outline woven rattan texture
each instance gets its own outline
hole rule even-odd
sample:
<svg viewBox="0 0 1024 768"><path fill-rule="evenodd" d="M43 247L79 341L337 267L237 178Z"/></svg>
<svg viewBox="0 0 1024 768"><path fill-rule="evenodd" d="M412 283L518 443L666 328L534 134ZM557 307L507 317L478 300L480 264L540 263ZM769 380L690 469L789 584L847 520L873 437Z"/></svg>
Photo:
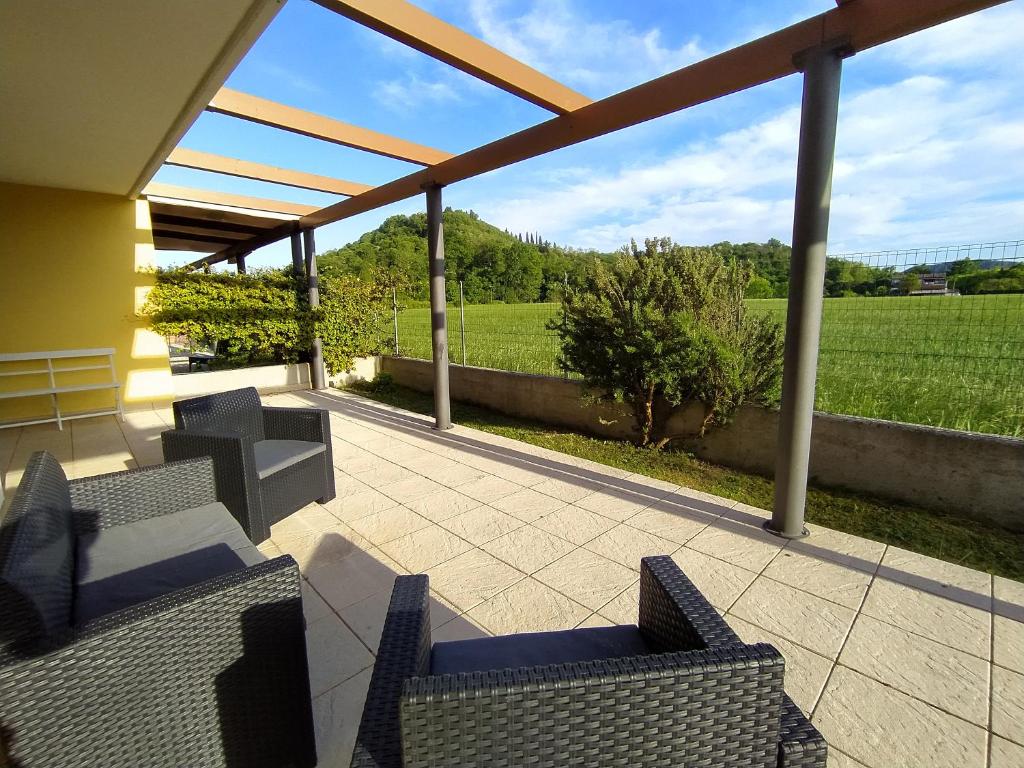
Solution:
<svg viewBox="0 0 1024 768"><path fill-rule="evenodd" d="M173 410L176 428L191 431L202 431L218 433L234 433L243 435L254 441L265 439L260 399L255 388L249 387L173 402Z"/></svg>
<svg viewBox="0 0 1024 768"><path fill-rule="evenodd" d="M37 452L29 458L22 481L0 528L0 640L4 649L12 651L27 641L68 629L71 619L74 558L74 546L71 504L66 477L59 463L47 452Z"/></svg>

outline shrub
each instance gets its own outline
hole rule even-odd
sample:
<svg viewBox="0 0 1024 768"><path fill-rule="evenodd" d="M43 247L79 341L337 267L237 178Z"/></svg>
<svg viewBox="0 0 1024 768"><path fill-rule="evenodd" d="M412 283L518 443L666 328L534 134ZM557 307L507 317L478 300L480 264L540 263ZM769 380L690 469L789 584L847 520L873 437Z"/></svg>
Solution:
<svg viewBox="0 0 1024 768"><path fill-rule="evenodd" d="M306 359L314 336L320 334L325 366L332 374L350 369L355 357L378 353L383 337L382 328L388 316L390 297L387 288L376 280L365 281L351 276L325 276L320 278L321 306L313 311L305 300L306 284L303 278L293 276L290 268L281 270L261 270L246 274L187 272L183 270L158 270L154 286L143 309L155 331L167 336L184 335L194 342L211 345L218 341L224 342L228 350L228 364L243 365L264 362L291 363Z"/></svg>
<svg viewBox="0 0 1024 768"><path fill-rule="evenodd" d="M560 313L550 326L561 340L560 365L582 375L586 387L628 404L633 412L638 445L661 448L675 438L701 436L711 427L725 423L743 402L773 403L778 397L783 343L783 327L766 315L747 315L743 298L752 276L749 265L727 264L715 250L683 248L666 239L647 239L642 250L634 243L622 249L611 266L596 261L580 285L568 289ZM668 434L667 429L671 416L691 403L700 403L704 414L695 434Z"/></svg>

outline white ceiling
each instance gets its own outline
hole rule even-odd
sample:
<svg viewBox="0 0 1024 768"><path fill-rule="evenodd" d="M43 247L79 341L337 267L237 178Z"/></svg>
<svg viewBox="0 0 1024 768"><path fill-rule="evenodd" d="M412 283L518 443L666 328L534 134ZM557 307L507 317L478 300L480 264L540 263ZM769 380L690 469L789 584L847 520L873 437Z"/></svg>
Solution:
<svg viewBox="0 0 1024 768"><path fill-rule="evenodd" d="M275 0L1 0L0 5L0 181L128 195L136 193L152 174L285 1Z"/></svg>

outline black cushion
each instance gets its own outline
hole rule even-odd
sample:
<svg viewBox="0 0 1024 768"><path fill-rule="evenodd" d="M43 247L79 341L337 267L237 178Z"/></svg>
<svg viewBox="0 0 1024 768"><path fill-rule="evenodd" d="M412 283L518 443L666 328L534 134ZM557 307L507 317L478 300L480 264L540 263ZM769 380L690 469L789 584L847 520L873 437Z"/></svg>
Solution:
<svg viewBox="0 0 1024 768"><path fill-rule="evenodd" d="M653 652L635 625L624 625L539 633L532 633L436 643L432 648L430 672L434 675L538 666L649 654Z"/></svg>
<svg viewBox="0 0 1024 768"><path fill-rule="evenodd" d="M247 538L241 527L222 504L216 502L199 507L84 534L79 537L74 613L77 624L266 560Z"/></svg>

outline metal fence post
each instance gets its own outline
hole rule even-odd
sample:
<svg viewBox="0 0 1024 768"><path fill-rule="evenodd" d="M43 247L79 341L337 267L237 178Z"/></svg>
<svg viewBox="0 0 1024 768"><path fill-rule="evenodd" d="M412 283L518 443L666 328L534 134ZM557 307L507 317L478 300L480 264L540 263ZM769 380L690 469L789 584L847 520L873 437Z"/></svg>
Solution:
<svg viewBox="0 0 1024 768"><path fill-rule="evenodd" d="M460 308L460 326L462 357L462 365L465 367L467 363L466 341L465 332L464 298L463 282L461 279L459 282Z"/></svg>
<svg viewBox="0 0 1024 768"><path fill-rule="evenodd" d="M400 354L399 349L399 333L398 318L397 295L397 290L393 285L393 309L394 331L394 353L397 358Z"/></svg>

